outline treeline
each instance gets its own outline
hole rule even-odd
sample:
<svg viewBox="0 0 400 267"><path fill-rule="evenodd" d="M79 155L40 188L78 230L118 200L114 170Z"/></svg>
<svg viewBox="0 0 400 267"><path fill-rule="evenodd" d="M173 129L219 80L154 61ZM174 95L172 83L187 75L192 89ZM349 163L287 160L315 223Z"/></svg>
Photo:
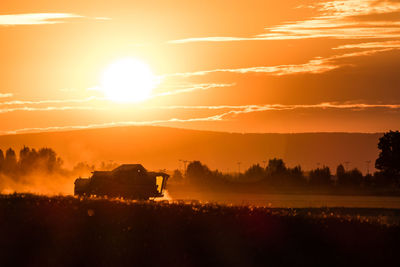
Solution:
<svg viewBox="0 0 400 267"><path fill-rule="evenodd" d="M19 152L19 158L15 151L11 148L7 149L5 153L0 149L0 174L2 174L15 178L37 171L48 173L61 172L63 162L61 158L57 156L56 152L50 148L41 148L38 150L27 147L23 147Z"/></svg>
<svg viewBox="0 0 400 267"><path fill-rule="evenodd" d="M84 162L79 162L70 170L65 169L63 166L63 161L52 148L43 147L37 150L34 148L30 148L25 146L19 151L18 155L11 147L4 152L0 148L0 175L4 175L15 180L33 173L49 174L72 175L87 175L96 169L99 170L110 170L119 165L114 162L101 162L98 166Z"/></svg>
<svg viewBox="0 0 400 267"><path fill-rule="evenodd" d="M323 188L371 188L393 188L397 193L400 186L400 131L389 131L380 138L378 143L379 155L375 163L375 167L378 171L373 174L364 175L356 168L347 171L341 163L337 168L334 174L329 167L325 166L306 172L302 170L301 166L296 166L293 168L288 168L282 159L273 158L269 160L268 165L264 168L258 164L254 164L243 173L235 174L224 174L218 170L212 171L205 165L198 161L191 161L183 175L179 170L175 170L172 178L176 181L198 184L216 184L220 183L229 184L244 184L267 185L277 187L303 187L310 188L314 187Z"/></svg>
<svg viewBox="0 0 400 267"><path fill-rule="evenodd" d="M350 187L348 188L365 187L373 188L380 187L395 187L396 185L393 180L389 179L380 172L364 175L356 168L347 171L342 164L338 165L334 173L330 168L326 166L308 171L303 171L301 166L287 167L283 160L275 158L268 161L268 165L264 168L258 164L254 164L242 173L230 174L221 172L217 170L212 171L204 164L199 161L193 161L188 164L187 168L183 173L179 170L175 170L171 180L178 182L195 184L199 185L222 184L248 184L272 186L276 188L283 187L323 187L327 188L332 187Z"/></svg>

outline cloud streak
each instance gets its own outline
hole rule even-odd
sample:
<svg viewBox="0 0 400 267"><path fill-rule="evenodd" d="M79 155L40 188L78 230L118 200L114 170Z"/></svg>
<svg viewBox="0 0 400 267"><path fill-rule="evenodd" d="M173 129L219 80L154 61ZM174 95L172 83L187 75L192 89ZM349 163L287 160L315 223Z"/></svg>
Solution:
<svg viewBox="0 0 400 267"><path fill-rule="evenodd" d="M88 106L62 106L58 107L54 106L44 107L34 107L24 106L26 107L6 108L0 109L0 114L5 113L7 113L19 111L58 111L77 110L104 110L105 108L94 107Z"/></svg>
<svg viewBox="0 0 400 267"><path fill-rule="evenodd" d="M269 40L269 38L263 37L232 37L227 36L223 37L219 36L215 36L213 37L197 37L174 40L167 41L167 43L174 44L180 44L198 42L223 42L242 41L246 41L265 40Z"/></svg>
<svg viewBox="0 0 400 267"><path fill-rule="evenodd" d="M377 104L355 103L345 103L325 102L327 103L312 104L306 105L302 104L290 105L277 104L257 105L226 105L204 106L189 106L181 105L159 106L136 106L131 108L144 110L148 109L155 110L159 109L170 110L180 109L185 110L232 110L232 113L244 113L262 111L276 111L302 109L351 109L356 110L376 108L395 109L400 109L400 104ZM37 107L23 106L25 107L7 108L0 109L0 114L19 111L56 111L79 110L115 110L115 106L103 106L99 107L91 106L57 106Z"/></svg>
<svg viewBox="0 0 400 267"><path fill-rule="evenodd" d="M86 18L86 17L81 15L69 13L27 13L23 14L14 14L0 15L0 25L4 26L27 25L35 25L52 24L65 23L67 19ZM99 20L109 20L109 18L100 17L92 18L92 19Z"/></svg>
<svg viewBox="0 0 400 267"><path fill-rule="evenodd" d="M0 135L7 135L23 133L44 132L55 131L76 130L83 129L102 128L122 126L133 126L154 125L172 122L189 122L212 121L216 121L221 120L218 115L214 116L193 118L186 119L174 118L163 120L139 121L129 121L113 122L97 124L82 125L68 126L56 126L46 127L26 128L9 131L2 131Z"/></svg>
<svg viewBox="0 0 400 267"><path fill-rule="evenodd" d="M385 41L381 42L370 42L354 44L343 45L333 48L334 49L367 49L386 48L400 48L400 41Z"/></svg>
<svg viewBox="0 0 400 267"><path fill-rule="evenodd" d="M217 88L231 87L235 85L235 83L225 84L208 83L204 84L195 84L186 88L174 90L172 91L162 92L154 94L153 97L167 96L174 95L178 94L191 92L201 90L206 90L210 89Z"/></svg>
<svg viewBox="0 0 400 267"><path fill-rule="evenodd" d="M62 23L64 19L79 18L83 18L83 16L75 14L67 13L29 13L25 14L16 14L4 15L0 15L0 25L8 26L13 25L32 25L51 24Z"/></svg>
<svg viewBox="0 0 400 267"><path fill-rule="evenodd" d="M0 93L0 98L6 98L11 97L14 95L11 93Z"/></svg>
<svg viewBox="0 0 400 267"><path fill-rule="evenodd" d="M171 76L179 76L186 77L197 76L201 76L213 73L221 72L232 73L246 74L247 73L268 73L279 76L284 75L300 73L320 73L335 69L339 67L338 65L328 64L328 60L324 59L313 59L303 64L284 65L272 66L261 66L242 68L225 68L209 70L200 71L169 74L165 75L166 77Z"/></svg>
<svg viewBox="0 0 400 267"><path fill-rule="evenodd" d="M226 37L222 36L202 37L193 37L167 41L168 43L175 44L180 44L196 42L220 42L243 41L272 40L290 40L314 38L354 39L400 38L400 18L380 21L374 19L373 15L383 15L395 12L400 12L400 2L396 1L376 0L347 0L345 1L333 1L321 2L307 8L313 7L319 14L319 15L306 20L289 22L274 26L265 28L267 32L252 36L246 37L236 37L232 36ZM364 16L371 16L368 20L360 20Z"/></svg>
<svg viewBox="0 0 400 267"><path fill-rule="evenodd" d="M254 73L264 73L278 76L295 74L308 73L315 74L322 73L336 69L341 67L345 65L338 62L338 60L346 58L362 56L367 56L383 52L400 49L400 46L395 46L393 45L386 48L368 50L364 51L354 52L330 56L325 58L319 57L312 59L307 62L302 64L298 64L270 66L261 66L242 68L224 68L218 69L189 72L176 73L164 75L166 77L177 76L186 77L199 76L203 76L209 74L222 72L223 73L235 73L239 74ZM339 49L340 47L336 48Z"/></svg>
<svg viewBox="0 0 400 267"><path fill-rule="evenodd" d="M345 104L333 103L328 102L326 103L315 104L309 105L283 105L279 104L267 105L253 105L233 106L229 106L224 105L220 106L178 106L160 107L158 108L173 109L195 109L218 110L223 110L228 109L228 111L212 116L202 119L202 121L220 121L228 119L230 117L245 114L257 112L274 111L283 111L301 109L343 109L357 111L375 108L379 108L400 110L400 104L381 104L343 103ZM179 122L184 122L189 120L182 120Z"/></svg>
<svg viewBox="0 0 400 267"><path fill-rule="evenodd" d="M205 106L178 106L180 105L172 106L163 106L149 107L152 109L191 109L196 110L200 109L211 110L222 110L226 109L237 110L241 110L244 112L267 111L293 110L296 109L355 109L353 110L360 109L382 108L391 109L400 109L400 104L378 104L356 103L345 103L327 102L322 103L314 104L296 104L290 105L278 104L256 105L227 105Z"/></svg>
<svg viewBox="0 0 400 267"><path fill-rule="evenodd" d="M26 100L14 100L2 102L0 102L0 106L20 105L35 105L48 104L67 103L82 103L89 102L95 100L104 100L104 98L101 98L92 96L92 97L85 98L81 99L56 99L40 100L36 101Z"/></svg>
<svg viewBox="0 0 400 267"><path fill-rule="evenodd" d="M250 113L268 111L281 111L299 109L338 109L361 110L375 108L379 108L400 110L400 104L375 104L353 103L342 103L329 102L325 103L305 105L284 105L280 104L262 105L244 105L234 106L230 105L210 106L168 106L148 107L151 109L182 109L205 110L228 110L211 116L187 118L173 118L156 120L140 121L131 121L111 122L95 124L68 126L55 126L39 128L26 128L9 131L5 131L1 132L2 135L9 134L15 134L31 132L39 132L58 131L100 128L123 126L159 125L177 122L180 123L221 121L226 120L233 116Z"/></svg>

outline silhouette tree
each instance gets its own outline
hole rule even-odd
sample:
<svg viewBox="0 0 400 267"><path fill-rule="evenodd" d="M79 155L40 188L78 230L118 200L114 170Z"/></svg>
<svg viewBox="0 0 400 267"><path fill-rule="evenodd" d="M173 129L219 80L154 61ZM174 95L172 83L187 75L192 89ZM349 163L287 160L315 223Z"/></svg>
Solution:
<svg viewBox="0 0 400 267"><path fill-rule="evenodd" d="M288 178L288 182L293 185L299 185L304 184L306 180L305 179L304 174L302 170L300 165L299 165L292 168L288 168L287 171Z"/></svg>
<svg viewBox="0 0 400 267"><path fill-rule="evenodd" d="M330 185L332 181L331 178L331 173L329 167L323 166L325 167L314 169L316 170L311 170L309 176L310 180L309 181L311 185L324 186Z"/></svg>
<svg viewBox="0 0 400 267"><path fill-rule="evenodd" d="M31 169L37 168L38 154L35 149L30 150L29 147L24 147L24 148L20 150L19 156L19 160L18 164L19 170L20 173L25 174L31 171L33 170Z"/></svg>
<svg viewBox="0 0 400 267"><path fill-rule="evenodd" d="M393 185L393 179L391 179L381 171L377 171L379 172L375 172L373 176L373 181L371 184L378 187L386 187L391 185L392 183Z"/></svg>
<svg viewBox="0 0 400 267"><path fill-rule="evenodd" d="M339 164L336 169L336 175L338 179L340 179L344 177L346 173L344 166L341 164Z"/></svg>
<svg viewBox="0 0 400 267"><path fill-rule="evenodd" d="M200 161L193 161L188 164L186 172L186 177L187 177L189 181L195 181L204 182L210 178L211 174L211 172L207 166L202 164Z"/></svg>
<svg viewBox="0 0 400 267"><path fill-rule="evenodd" d="M400 177L400 131L389 131L382 136L379 140L378 147L381 151L380 150L379 156L376 160L375 165L376 169L380 170L384 176L385 176L390 180L395 183L399 183Z"/></svg>
<svg viewBox="0 0 400 267"><path fill-rule="evenodd" d="M172 177L171 177L173 181L178 182L184 181L183 180L183 176L181 171L177 169L175 170L174 171Z"/></svg>
<svg viewBox="0 0 400 267"><path fill-rule="evenodd" d="M361 171L356 168L354 168L354 169L350 171L348 177L349 181L348 181L350 185L356 186L360 186L363 180L363 176L361 172Z"/></svg>
<svg viewBox="0 0 400 267"><path fill-rule="evenodd" d="M6 153L4 161L4 172L8 174L12 173L15 174L14 172L15 172L17 165L17 160L15 151L11 148L9 148L6 152Z"/></svg>
<svg viewBox="0 0 400 267"><path fill-rule="evenodd" d="M273 158L275 159L269 159L268 165L266 169L267 175L268 178L270 183L275 184L280 184L284 183L287 170L285 164L282 159Z"/></svg>
<svg viewBox="0 0 400 267"><path fill-rule="evenodd" d="M339 164L336 171L337 181L338 185L345 186L359 186L362 184L363 180L363 176L361 172L356 168L350 171L346 171L342 164Z"/></svg>
<svg viewBox="0 0 400 267"><path fill-rule="evenodd" d="M54 150L50 148L41 148L38 152L39 162L40 160L39 164L43 167L44 171L51 172L62 169L61 168L62 162L61 158L59 158Z"/></svg>
<svg viewBox="0 0 400 267"><path fill-rule="evenodd" d="M286 167L285 164L282 159L279 159L275 158L269 160L267 168L267 172L271 175L277 174L281 174L285 172L286 171Z"/></svg>
<svg viewBox="0 0 400 267"><path fill-rule="evenodd" d="M265 176L265 170L258 164L254 164L256 165L253 165L248 169L245 171L244 176L245 180L249 180L253 181L258 180L262 180Z"/></svg>

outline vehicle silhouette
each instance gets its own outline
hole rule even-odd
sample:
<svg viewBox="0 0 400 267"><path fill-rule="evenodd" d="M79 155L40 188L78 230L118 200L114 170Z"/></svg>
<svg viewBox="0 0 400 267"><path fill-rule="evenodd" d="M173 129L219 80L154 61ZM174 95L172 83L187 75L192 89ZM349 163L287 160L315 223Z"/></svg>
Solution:
<svg viewBox="0 0 400 267"><path fill-rule="evenodd" d="M93 171L91 178L77 178L75 181L74 195L81 196L97 196L120 197L134 199L146 200L150 198L162 197L169 175L162 172L149 172L140 164L124 164L111 171Z"/></svg>

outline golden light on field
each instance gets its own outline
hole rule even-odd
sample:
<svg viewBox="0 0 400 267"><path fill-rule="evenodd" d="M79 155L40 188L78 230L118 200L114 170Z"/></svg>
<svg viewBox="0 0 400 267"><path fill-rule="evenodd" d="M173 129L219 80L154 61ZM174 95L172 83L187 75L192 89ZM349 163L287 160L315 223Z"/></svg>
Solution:
<svg viewBox="0 0 400 267"><path fill-rule="evenodd" d="M108 66L102 75L101 82L101 89L107 99L119 102L141 102L149 98L150 98L152 91L156 84L155 76L149 66L145 62L132 58L125 58L117 61Z"/></svg>

